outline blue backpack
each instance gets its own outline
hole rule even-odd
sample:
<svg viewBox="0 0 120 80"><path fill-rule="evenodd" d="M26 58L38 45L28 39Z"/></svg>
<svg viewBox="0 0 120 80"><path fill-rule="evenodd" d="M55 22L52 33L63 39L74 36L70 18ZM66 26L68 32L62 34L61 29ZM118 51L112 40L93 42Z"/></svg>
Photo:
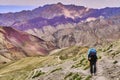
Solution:
<svg viewBox="0 0 120 80"><path fill-rule="evenodd" d="M97 52L95 48L92 48L88 50L88 55L96 55L97 53Z"/></svg>

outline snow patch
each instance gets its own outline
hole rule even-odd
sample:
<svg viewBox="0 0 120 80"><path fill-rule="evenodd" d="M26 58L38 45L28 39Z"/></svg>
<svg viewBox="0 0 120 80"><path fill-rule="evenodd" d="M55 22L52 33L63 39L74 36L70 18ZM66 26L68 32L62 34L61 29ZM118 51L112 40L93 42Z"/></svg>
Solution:
<svg viewBox="0 0 120 80"><path fill-rule="evenodd" d="M94 21L97 19L94 17L90 17L86 19L87 22Z"/></svg>

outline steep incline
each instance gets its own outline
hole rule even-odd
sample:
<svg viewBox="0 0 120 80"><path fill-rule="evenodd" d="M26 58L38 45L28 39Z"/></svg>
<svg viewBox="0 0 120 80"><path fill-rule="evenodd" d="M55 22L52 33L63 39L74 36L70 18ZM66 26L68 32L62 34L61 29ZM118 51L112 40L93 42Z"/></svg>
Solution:
<svg viewBox="0 0 120 80"><path fill-rule="evenodd" d="M50 50L54 49L56 47L50 42L46 42L43 40L37 37L24 32L19 31L14 29L10 27L0 27L0 55L3 59L0 59L4 61L4 59L5 57L5 63L8 59L8 61L10 60L19 59L24 57L33 56L42 55L46 55L48 54Z"/></svg>

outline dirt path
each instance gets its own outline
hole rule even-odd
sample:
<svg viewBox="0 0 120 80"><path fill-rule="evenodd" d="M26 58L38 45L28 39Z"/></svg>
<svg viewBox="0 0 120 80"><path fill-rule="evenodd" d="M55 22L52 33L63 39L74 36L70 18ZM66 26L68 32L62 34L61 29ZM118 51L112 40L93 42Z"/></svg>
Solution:
<svg viewBox="0 0 120 80"><path fill-rule="evenodd" d="M83 70L79 68L71 68L73 64L74 65L76 63L71 60L70 60L68 61L67 61L61 64L55 65L57 66L52 66L40 68L34 70L33 73L30 74L30 76L33 75L38 71L46 72L47 74L46 75L47 77L45 78L53 76L54 78L54 73L53 75L48 74L51 73L49 72L60 67L64 70L61 71L63 75L63 72L64 74L64 75L68 73L69 72L77 73L81 73L85 75L90 75L90 73L89 69L87 70ZM102 56L102 58L98 60L97 65L97 75L96 76L92 76L91 80L110 80L106 77L109 77L105 75L107 70L105 69L110 68L108 67L114 64L110 64L114 61L109 59L108 60L107 56L102 55L105 53L101 53L100 56ZM62 79L63 76L62 76L59 74L55 74L57 77L58 75L60 79ZM31 80L39 80L37 79L28 79ZM43 77L39 77L39 79L42 78L44 78L44 75ZM42 79L45 80L49 80L47 79ZM54 80L56 79L52 79ZM61 78L60 77L61 76Z"/></svg>
<svg viewBox="0 0 120 80"><path fill-rule="evenodd" d="M100 63L102 62L98 61L97 66L97 75L92 77L92 80L107 80L105 76L103 76L103 70L104 72L103 67L102 65L104 65Z"/></svg>
<svg viewBox="0 0 120 80"><path fill-rule="evenodd" d="M97 65L97 75L96 76L92 76L92 80L107 80L107 79L103 73L104 73L104 66L107 64L103 63L105 62L103 61L108 59L102 54L104 53L99 54L102 56L102 59L98 60Z"/></svg>

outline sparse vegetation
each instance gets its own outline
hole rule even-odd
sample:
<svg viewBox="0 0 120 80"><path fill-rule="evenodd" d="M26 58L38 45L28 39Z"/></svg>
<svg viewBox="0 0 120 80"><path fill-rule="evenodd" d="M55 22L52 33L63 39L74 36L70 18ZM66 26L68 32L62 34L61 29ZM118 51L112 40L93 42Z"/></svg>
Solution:
<svg viewBox="0 0 120 80"><path fill-rule="evenodd" d="M93 77L89 75L83 80L90 80L91 77Z"/></svg>
<svg viewBox="0 0 120 80"><path fill-rule="evenodd" d="M103 57L99 56L98 55L98 59L101 59Z"/></svg>
<svg viewBox="0 0 120 80"><path fill-rule="evenodd" d="M77 61L78 60L76 56L75 58L74 56L73 61Z"/></svg>
<svg viewBox="0 0 120 80"><path fill-rule="evenodd" d="M90 67L89 64L87 65L83 68L85 70L89 68Z"/></svg>
<svg viewBox="0 0 120 80"><path fill-rule="evenodd" d="M58 63L56 59L53 58L53 56L47 56L45 57L32 57L24 58L15 62L5 64L5 65L0 67L1 68L0 71L0 75L4 75L5 76L0 76L0 80L11 80L9 79L16 80L25 80L26 77L27 79L27 77L30 73L32 71L35 69L42 67L44 67L46 65L50 65L57 64ZM39 73L38 75L40 75ZM18 76L20 77L17 77ZM15 79L12 79L13 78Z"/></svg>
<svg viewBox="0 0 120 80"><path fill-rule="evenodd" d="M76 57L76 56L80 56L82 54L87 52L87 47L81 47L77 46L73 46L62 50L59 52L58 52L55 54L53 54L59 56L57 55L61 56L59 58L62 60L64 60Z"/></svg>
<svg viewBox="0 0 120 80"><path fill-rule="evenodd" d="M114 64L118 63L119 62L115 60L113 63Z"/></svg>
<svg viewBox="0 0 120 80"><path fill-rule="evenodd" d="M112 51L110 50L113 46L113 44L108 44L103 48L103 52L110 51L108 50Z"/></svg>
<svg viewBox="0 0 120 80"><path fill-rule="evenodd" d="M39 71L38 71L31 77L34 78L39 77L41 75L45 74L45 72Z"/></svg>
<svg viewBox="0 0 120 80"><path fill-rule="evenodd" d="M76 68L81 67L85 70L89 68L88 60L83 56L81 56L81 59L75 64L70 68Z"/></svg>
<svg viewBox="0 0 120 80"><path fill-rule="evenodd" d="M81 80L82 78L82 76L78 73L73 73L71 72L67 75L66 75L64 79L67 80L65 79L74 80Z"/></svg>
<svg viewBox="0 0 120 80"><path fill-rule="evenodd" d="M64 79L65 79L73 75L73 73L71 71L69 74L64 77Z"/></svg>
<svg viewBox="0 0 120 80"><path fill-rule="evenodd" d="M113 47L113 44L111 44L111 46L110 44L106 50L108 50Z"/></svg>
<svg viewBox="0 0 120 80"><path fill-rule="evenodd" d="M82 78L78 73L74 73L76 74L73 74L72 78L69 79L71 80L81 80Z"/></svg>
<svg viewBox="0 0 120 80"><path fill-rule="evenodd" d="M63 69L61 68L57 68L53 70L50 72L52 73Z"/></svg>

